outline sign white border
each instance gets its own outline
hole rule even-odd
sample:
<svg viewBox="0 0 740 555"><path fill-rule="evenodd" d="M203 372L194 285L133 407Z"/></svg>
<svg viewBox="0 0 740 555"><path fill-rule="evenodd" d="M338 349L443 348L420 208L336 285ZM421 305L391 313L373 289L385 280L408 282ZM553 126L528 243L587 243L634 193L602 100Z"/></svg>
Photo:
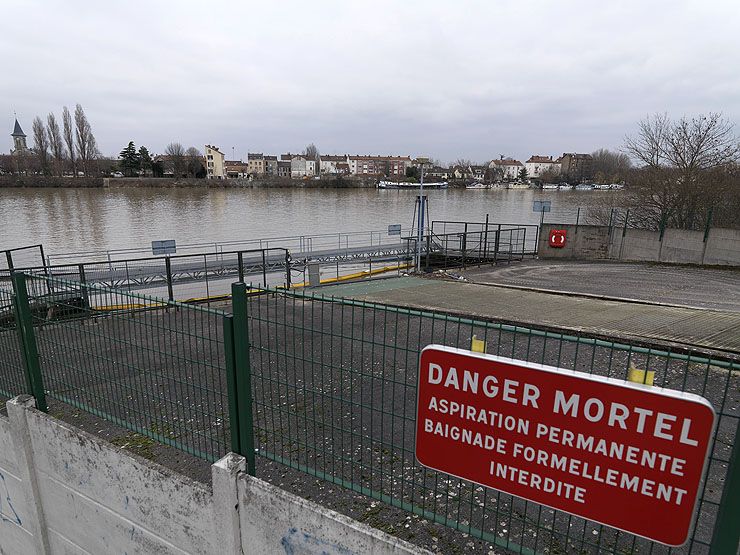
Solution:
<svg viewBox="0 0 740 555"><path fill-rule="evenodd" d="M679 547L685 545L695 529L697 518L696 512L703 487L706 481L709 456L713 448L716 436L717 414L710 402L703 397L689 392L684 392L597 375L505 357L436 344L430 344L423 348L419 356L414 435L414 456L417 463L422 466L496 491L500 491L528 502L533 503L592 522L628 533L670 547ZM712 416L711 432L704 457L704 461L693 509L691 522L684 539L680 544L668 544L659 540L592 519L587 516L527 499L509 491L478 482L423 463L417 458L417 436L419 409L419 396L423 374L421 364L423 353L428 350L436 350L483 360L521 366L532 370L568 376L583 380L608 384L624 388L648 392L656 395L678 399L705 406L710 409Z"/></svg>

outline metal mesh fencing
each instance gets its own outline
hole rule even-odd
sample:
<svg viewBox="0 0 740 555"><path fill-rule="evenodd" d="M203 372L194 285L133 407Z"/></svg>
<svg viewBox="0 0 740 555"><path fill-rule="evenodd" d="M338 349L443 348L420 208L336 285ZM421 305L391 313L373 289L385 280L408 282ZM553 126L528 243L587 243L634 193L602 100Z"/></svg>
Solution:
<svg viewBox="0 0 740 555"><path fill-rule="evenodd" d="M18 394L28 392L25 378L21 348L16 321L15 308L15 295L10 291L0 288L0 401L4 401L13 397Z"/></svg>
<svg viewBox="0 0 740 555"><path fill-rule="evenodd" d="M740 364L629 345L355 301L274 291L248 299L255 443L260 456L409 511L519 553L708 553L733 444L737 441L740 395ZM488 353L625 380L630 366L655 371L655 385L705 396L718 412L719 421L696 517L696 526L689 542L681 548L671 548L420 466L414 457L414 435L419 355L422 348L433 343L469 349L473 335L486 343Z"/></svg>
<svg viewBox="0 0 740 555"><path fill-rule="evenodd" d="M203 307L182 304L152 297L88 285L73 281L29 275L26 280L28 292L28 305L35 333L40 371L46 396L206 460L215 461L230 450L229 411L224 340L224 313Z"/></svg>

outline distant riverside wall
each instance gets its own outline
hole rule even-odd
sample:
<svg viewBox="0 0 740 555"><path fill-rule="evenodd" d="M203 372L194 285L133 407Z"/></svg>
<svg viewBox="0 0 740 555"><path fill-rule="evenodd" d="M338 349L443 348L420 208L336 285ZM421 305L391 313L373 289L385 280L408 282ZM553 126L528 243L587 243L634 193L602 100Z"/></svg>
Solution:
<svg viewBox="0 0 740 555"><path fill-rule="evenodd" d="M157 178L145 177L123 178L87 177L76 178L68 177L36 176L16 176L6 175L0 177L0 188L113 188L120 187L165 188L179 187L218 188L374 188L377 180L357 177L344 177L340 179L334 176L317 179L261 178L252 180L242 179L213 180L209 179L183 178Z"/></svg>
<svg viewBox="0 0 740 555"><path fill-rule="evenodd" d="M591 260L602 259L702 265L740 266L740 230L719 228L710 228L705 241L703 231L666 229L661 239L659 231L629 228L625 231L622 227L564 224L548 224L543 225L538 244L538 257L545 259L570 259ZM562 247L550 247L549 242L550 231L555 229L566 230L566 244Z"/></svg>

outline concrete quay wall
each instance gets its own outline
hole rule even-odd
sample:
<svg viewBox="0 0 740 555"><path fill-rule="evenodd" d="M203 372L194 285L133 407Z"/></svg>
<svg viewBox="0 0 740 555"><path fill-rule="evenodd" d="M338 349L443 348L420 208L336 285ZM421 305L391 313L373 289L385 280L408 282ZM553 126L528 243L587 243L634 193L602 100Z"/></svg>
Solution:
<svg viewBox="0 0 740 555"><path fill-rule="evenodd" d="M543 225L538 242L538 256L543 259L608 260L636 261L681 264L733 266L740 266L740 230L719 228L711 228L705 240L703 231L665 229L662 239L659 231L638 229L615 227L548 223ZM550 230L566 230L566 244L562 247L550 247L549 242Z"/></svg>
<svg viewBox="0 0 740 555"><path fill-rule="evenodd" d="M288 553L342 555L365 553L403 555L426 552L398 539L284 491L247 474L243 457L231 453L212 465L212 489L143 459L135 458L106 442L34 409L34 399L20 395L6 404L8 417L0 416L0 553L78 554L89 553L233 554L239 553L282 554Z"/></svg>
<svg viewBox="0 0 740 555"><path fill-rule="evenodd" d="M121 187L144 188L295 188L375 188L377 180L359 177L346 177L326 176L320 179L299 179L279 178L233 179L217 180L213 179L137 177L129 178L83 177L25 176L5 175L0 177L0 188L114 188Z"/></svg>

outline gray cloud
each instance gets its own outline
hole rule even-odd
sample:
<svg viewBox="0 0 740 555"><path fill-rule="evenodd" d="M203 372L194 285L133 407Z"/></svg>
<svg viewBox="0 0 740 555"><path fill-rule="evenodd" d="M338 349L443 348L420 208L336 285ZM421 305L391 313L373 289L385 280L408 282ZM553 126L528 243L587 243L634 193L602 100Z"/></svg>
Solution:
<svg viewBox="0 0 740 555"><path fill-rule="evenodd" d="M734 122L740 115L740 38L735 28L740 11L737 1L629 1L607 3L590 1L402 2L381 1L271 2L145 2L136 0L111 6L82 1L52 2L38 0L4 5L0 31L5 69L0 85L6 130L11 128L14 109L29 133L32 118L80 102L85 107L103 153L115 155L129 139L160 153L170 140L198 146L212 142L242 157L248 151L295 151L314 141L322 152L360 152L426 154L449 161L461 155L481 161L502 154L524 158L533 153L551 154L617 146L643 115L663 110L675 115L721 110Z"/></svg>

